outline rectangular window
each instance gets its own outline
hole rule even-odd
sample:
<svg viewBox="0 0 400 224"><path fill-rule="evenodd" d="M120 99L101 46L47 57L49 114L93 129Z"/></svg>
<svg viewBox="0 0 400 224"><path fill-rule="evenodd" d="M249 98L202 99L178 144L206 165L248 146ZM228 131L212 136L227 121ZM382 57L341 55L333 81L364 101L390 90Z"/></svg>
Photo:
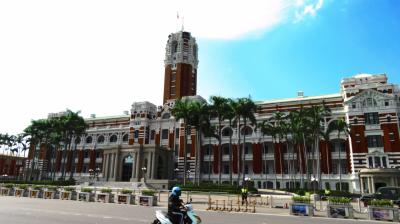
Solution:
<svg viewBox="0 0 400 224"><path fill-rule="evenodd" d="M171 82L174 82L176 79L176 74L174 71L171 75Z"/></svg>
<svg viewBox="0 0 400 224"><path fill-rule="evenodd" d="M171 86L170 93L171 91L171 95L175 95L176 93L176 91L175 86Z"/></svg>
<svg viewBox="0 0 400 224"><path fill-rule="evenodd" d="M389 139L390 141L394 141L395 139L393 131L392 133L389 133Z"/></svg>
<svg viewBox="0 0 400 224"><path fill-rule="evenodd" d="M176 128L175 131L175 137L178 138L179 138L179 128Z"/></svg>
<svg viewBox="0 0 400 224"><path fill-rule="evenodd" d="M374 157L375 167L381 167L381 157L376 157L378 156Z"/></svg>
<svg viewBox="0 0 400 224"><path fill-rule="evenodd" d="M223 169L224 173L223 171L224 174L229 174L229 165L224 165L224 171Z"/></svg>
<svg viewBox="0 0 400 224"><path fill-rule="evenodd" d="M155 130L152 130L151 133L151 140L154 140L155 136Z"/></svg>
<svg viewBox="0 0 400 224"><path fill-rule="evenodd" d="M383 147L382 137L379 135L373 135L371 136L367 136L367 140L368 146L369 148L382 147Z"/></svg>
<svg viewBox="0 0 400 224"><path fill-rule="evenodd" d="M365 124L370 125L375 124L379 124L379 114L376 112L372 112L374 113L366 113L364 114L365 120Z"/></svg>
<svg viewBox="0 0 400 224"><path fill-rule="evenodd" d="M352 108L355 109L356 107L356 103L352 103Z"/></svg>
<svg viewBox="0 0 400 224"><path fill-rule="evenodd" d="M368 157L368 165L369 167L373 167L373 158L372 157Z"/></svg>
<svg viewBox="0 0 400 224"><path fill-rule="evenodd" d="M164 139L168 139L169 130L167 129L163 129L162 131L161 138Z"/></svg>
<svg viewBox="0 0 400 224"><path fill-rule="evenodd" d="M84 152L84 158L89 158L89 152L90 151L86 150Z"/></svg>
<svg viewBox="0 0 400 224"><path fill-rule="evenodd" d="M102 153L100 151L96 151L96 158L102 158Z"/></svg>
<svg viewBox="0 0 400 224"><path fill-rule="evenodd" d="M389 100L388 102L386 99L385 104L386 107L389 106Z"/></svg>
<svg viewBox="0 0 400 224"><path fill-rule="evenodd" d="M387 168L387 163L385 155L383 158L382 156L382 166L385 168Z"/></svg>

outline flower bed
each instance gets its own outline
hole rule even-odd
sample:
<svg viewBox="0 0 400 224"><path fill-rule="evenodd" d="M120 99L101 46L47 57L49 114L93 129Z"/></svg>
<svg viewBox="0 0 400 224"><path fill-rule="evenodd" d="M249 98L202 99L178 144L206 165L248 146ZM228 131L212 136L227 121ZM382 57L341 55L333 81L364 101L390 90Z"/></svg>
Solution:
<svg viewBox="0 0 400 224"><path fill-rule="evenodd" d="M350 198L340 197L329 197L328 201L327 210L327 216L333 218L354 218L353 208L351 204L351 200Z"/></svg>
<svg viewBox="0 0 400 224"><path fill-rule="evenodd" d="M139 196L138 201L139 199L139 204L143 206L156 206L157 204L157 196L154 195L156 192L152 190L143 190L142 193L143 194Z"/></svg>
<svg viewBox="0 0 400 224"><path fill-rule="evenodd" d="M47 186L44 190L43 195L43 199L54 199L57 191L57 187L51 186Z"/></svg>
<svg viewBox="0 0 400 224"><path fill-rule="evenodd" d="M399 219L398 209L393 207L393 202L390 200L384 200L386 199L378 200L375 199L371 201L369 206L368 207L368 211L369 219L374 220L380 220L397 222Z"/></svg>
<svg viewBox="0 0 400 224"><path fill-rule="evenodd" d="M293 196L292 201L289 206L290 212L290 214L294 215L309 216L313 216L314 214L313 205L311 205L309 196Z"/></svg>
<svg viewBox="0 0 400 224"><path fill-rule="evenodd" d="M75 188L69 187L65 187L61 190L59 198L61 200L76 200L77 198L77 191L76 193Z"/></svg>
<svg viewBox="0 0 400 224"><path fill-rule="evenodd" d="M114 202L121 204L135 204L135 195L132 194L132 190L124 189L120 192L122 193L117 194L116 201Z"/></svg>
<svg viewBox="0 0 400 224"><path fill-rule="evenodd" d="M101 193L97 193L96 196L96 201L105 203L109 203L113 201L113 197L112 190L108 188L104 189L103 190L102 188Z"/></svg>
<svg viewBox="0 0 400 224"><path fill-rule="evenodd" d="M78 200L80 201L84 201L89 202L94 201L94 195L96 194L94 194L92 189L90 188L83 188L78 194Z"/></svg>
<svg viewBox="0 0 400 224"><path fill-rule="evenodd" d="M22 184L18 186L17 186L14 191L14 196L17 197L27 197L28 195L28 185Z"/></svg>

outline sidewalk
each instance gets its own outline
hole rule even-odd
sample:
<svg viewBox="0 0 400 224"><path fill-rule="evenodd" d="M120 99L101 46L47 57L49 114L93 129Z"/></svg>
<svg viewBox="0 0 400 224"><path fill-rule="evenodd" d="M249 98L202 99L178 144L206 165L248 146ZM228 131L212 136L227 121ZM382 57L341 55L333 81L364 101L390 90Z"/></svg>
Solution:
<svg viewBox="0 0 400 224"><path fill-rule="evenodd" d="M212 207L215 208L216 207L215 203L218 199L218 207L221 208L223 207L223 203L225 200L225 208L230 211L230 204L232 200L232 208L234 212L238 208L237 204L238 196L236 195L211 195L203 193L192 194L188 194L188 192L183 192L181 197L184 202L191 201L195 210L201 210L205 211L209 208L208 201L209 195L213 203ZM255 213L260 214L287 215L289 215L289 209L284 207L288 206L291 201L291 196L282 196L272 195L273 206L271 209L270 201L265 198L261 199L261 197L249 197L248 212L242 212L245 213L252 213L254 209L254 205L252 204L255 200L257 204L255 207ZM316 210L314 211L314 215L318 217L327 217L327 213L326 209L327 201L318 201L315 205ZM354 210L354 215L355 219L368 219L368 216L366 212L366 208L361 205L362 214L359 211L359 203L352 203ZM163 192L159 194L160 198L158 203L160 207L167 207L168 201L168 193ZM212 212L229 213L229 211L221 211L209 210ZM240 208L244 209L244 206L240 206Z"/></svg>

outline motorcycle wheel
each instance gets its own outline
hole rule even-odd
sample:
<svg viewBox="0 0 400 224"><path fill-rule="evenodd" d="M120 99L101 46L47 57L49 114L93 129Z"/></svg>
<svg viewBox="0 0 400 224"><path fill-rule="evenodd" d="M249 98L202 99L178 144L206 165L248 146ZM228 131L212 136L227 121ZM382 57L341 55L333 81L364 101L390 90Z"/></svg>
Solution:
<svg viewBox="0 0 400 224"><path fill-rule="evenodd" d="M150 224L161 224L161 222L157 219L156 219Z"/></svg>

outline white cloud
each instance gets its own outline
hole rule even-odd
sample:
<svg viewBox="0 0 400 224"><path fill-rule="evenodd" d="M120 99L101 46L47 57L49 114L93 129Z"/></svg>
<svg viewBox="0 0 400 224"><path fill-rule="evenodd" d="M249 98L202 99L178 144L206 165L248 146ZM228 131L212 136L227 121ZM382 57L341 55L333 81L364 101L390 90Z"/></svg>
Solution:
<svg viewBox="0 0 400 224"><path fill-rule="evenodd" d="M289 11L294 8L293 1L281 0L242 0L204 0L136 1L76 0L66 1L40 0L34 1L0 1L0 94L2 98L0 114L0 133L8 132L15 133L19 132L28 125L30 120L44 117L50 112L59 112L67 107L73 110L82 110L84 116L94 113L101 115L119 114L130 109L131 102L147 100L160 105L162 101L164 50L168 34L177 30L180 26L176 18L177 10L185 20L185 29L190 31L198 38L208 38L229 39L241 37L276 26L287 19ZM313 6L315 13L322 6L322 2ZM201 67L205 65L200 62L199 75L201 75Z"/></svg>
<svg viewBox="0 0 400 224"><path fill-rule="evenodd" d="M295 18L296 18L295 22L301 21L304 18L309 15L310 16L315 17L318 10L319 10L322 8L324 1L322 0L311 0L313 1L309 1L306 3L303 1L302 0L302 4L297 4L298 8L295 13Z"/></svg>

